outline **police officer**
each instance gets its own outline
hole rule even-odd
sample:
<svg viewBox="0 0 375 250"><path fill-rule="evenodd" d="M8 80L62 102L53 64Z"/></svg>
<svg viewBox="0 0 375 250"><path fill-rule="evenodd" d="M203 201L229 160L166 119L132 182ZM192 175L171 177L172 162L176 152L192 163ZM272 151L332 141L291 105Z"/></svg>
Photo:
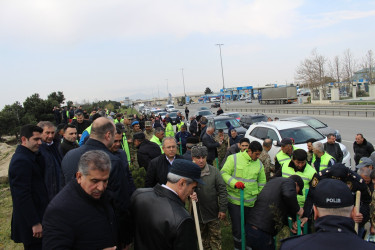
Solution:
<svg viewBox="0 0 375 250"><path fill-rule="evenodd" d="M282 241L283 243L281 247L282 250L295 249L313 250L338 249L362 249L360 250L374 249L374 245L363 240L357 236L354 230L354 223L353 219L355 212L353 196L350 190L346 184L339 180L331 179L324 179L315 187L314 204L314 216L316 233L290 238Z"/></svg>
<svg viewBox="0 0 375 250"><path fill-rule="evenodd" d="M348 186L351 191L353 196L355 195L356 191L361 191L361 198L360 213L355 215L354 220L359 223L360 228L359 233L362 234L364 225L369 219L369 205L371 201L371 195L367 185L361 177L356 173L348 168L344 165L340 163L336 163L330 168L325 169L318 174L314 176L311 185L304 207L304 214L301 220L303 225L307 219L311 214L314 200L318 194L316 194L316 188L319 182L325 179L333 179L340 180Z"/></svg>

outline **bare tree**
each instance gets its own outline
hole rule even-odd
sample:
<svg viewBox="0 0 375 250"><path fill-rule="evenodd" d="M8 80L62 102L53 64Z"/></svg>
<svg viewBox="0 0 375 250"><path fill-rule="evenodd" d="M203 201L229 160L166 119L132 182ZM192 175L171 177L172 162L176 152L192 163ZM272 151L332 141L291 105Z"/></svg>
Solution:
<svg viewBox="0 0 375 250"><path fill-rule="evenodd" d="M339 83L341 79L342 72L342 68L340 58L339 56L335 56L333 60L329 62L329 66L330 76L331 78L335 79L336 83Z"/></svg>
<svg viewBox="0 0 375 250"><path fill-rule="evenodd" d="M351 49L348 49L344 51L344 55L343 72L345 80L351 82L352 84L353 79L353 75L356 69L356 62L350 50Z"/></svg>
<svg viewBox="0 0 375 250"><path fill-rule="evenodd" d="M362 61L363 61L361 66L363 70L365 80L366 79L367 79L369 84L371 84L375 83L375 76L374 72L375 68L375 61L374 57L373 52L372 50L369 50L365 56Z"/></svg>

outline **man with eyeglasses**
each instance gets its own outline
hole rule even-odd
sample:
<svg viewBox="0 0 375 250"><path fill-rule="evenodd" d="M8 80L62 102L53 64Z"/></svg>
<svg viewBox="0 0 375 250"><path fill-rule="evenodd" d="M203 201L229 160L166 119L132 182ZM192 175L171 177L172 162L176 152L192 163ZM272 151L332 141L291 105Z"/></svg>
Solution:
<svg viewBox="0 0 375 250"><path fill-rule="evenodd" d="M170 169L172 164L175 159L182 159L183 156L177 155L177 144L174 137L169 137L163 138L162 147L164 154L157 157L152 160L149 165L147 171L145 183L145 187L153 187L157 184L166 184L167 180L167 175Z"/></svg>

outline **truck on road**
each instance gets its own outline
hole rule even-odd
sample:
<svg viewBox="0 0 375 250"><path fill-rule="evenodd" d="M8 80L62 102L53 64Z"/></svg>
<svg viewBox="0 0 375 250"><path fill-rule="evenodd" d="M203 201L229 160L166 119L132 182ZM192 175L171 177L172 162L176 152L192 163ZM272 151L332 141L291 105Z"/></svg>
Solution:
<svg viewBox="0 0 375 250"><path fill-rule="evenodd" d="M258 99L260 104L289 104L294 102L297 101L297 88L294 86L287 86L283 87L273 88L268 88L262 89L258 95Z"/></svg>

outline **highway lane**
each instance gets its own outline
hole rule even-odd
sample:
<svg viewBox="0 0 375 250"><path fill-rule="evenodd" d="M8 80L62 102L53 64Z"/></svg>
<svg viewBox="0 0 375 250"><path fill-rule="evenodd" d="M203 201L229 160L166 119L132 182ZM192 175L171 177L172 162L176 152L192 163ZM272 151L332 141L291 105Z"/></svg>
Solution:
<svg viewBox="0 0 375 250"><path fill-rule="evenodd" d="M352 157L352 163L354 162L353 159L354 154L353 149L353 143L355 140L355 135L358 133L362 133L367 140L373 144L375 144L375 118L369 117L370 118L360 117L355 117L321 116L317 116L313 116L325 123L329 126L335 129L339 130L342 137L342 143L346 146L350 153ZM199 107L203 106L210 107L212 103L207 103L205 104L197 104L189 105L190 115L194 114ZM265 115L269 116L274 119L275 117L284 118L295 116L296 115L278 114L269 114L265 113ZM211 108L211 111L216 114L217 108ZM240 101L235 103L236 106L240 104ZM244 107L250 105L243 103ZM229 108L232 104L228 104ZM221 105L224 106L224 104Z"/></svg>

